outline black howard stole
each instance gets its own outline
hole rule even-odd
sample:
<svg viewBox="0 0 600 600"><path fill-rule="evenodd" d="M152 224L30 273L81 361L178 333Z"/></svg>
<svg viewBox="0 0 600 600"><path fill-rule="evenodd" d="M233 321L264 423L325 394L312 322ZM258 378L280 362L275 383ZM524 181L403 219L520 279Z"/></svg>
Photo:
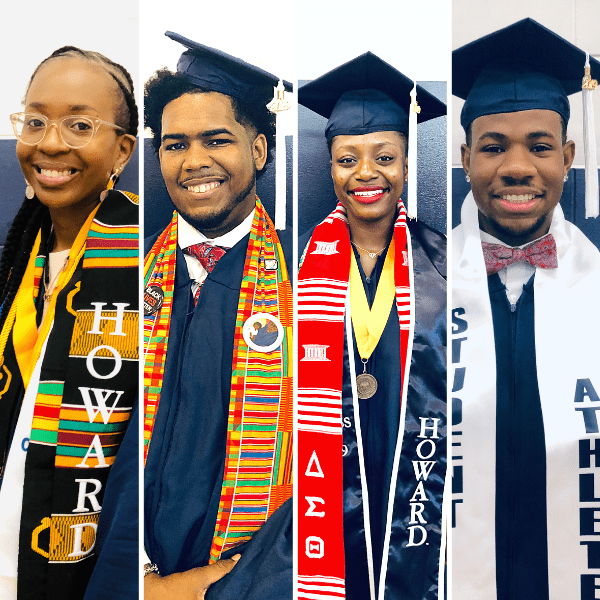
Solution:
<svg viewBox="0 0 600 600"><path fill-rule="evenodd" d="M438 576L441 536L441 513L446 465L446 239L419 222L409 222L412 246L415 293L415 328L404 430L393 504L391 529L385 577L385 600L431 600L438 597ZM388 445L380 436L389 436L390 425L384 432L378 432L382 419L398 424L400 408L400 365L387 362L394 354L399 358L399 348L382 348L378 345L366 368L377 377L380 388L373 398L359 401L361 413L361 429L368 486L375 575L375 595L379 595L379 565L387 560L383 557L388 506L388 494L394 459L395 439ZM344 541L346 557L346 593L348 599L364 600L370 597L362 494L347 351L345 347L343 397L344 439ZM394 341L398 346L399 327L394 304L382 339L395 334ZM377 400L381 392L380 406L385 407L386 415L377 417L366 404ZM364 369L354 348L357 374Z"/></svg>
<svg viewBox="0 0 600 600"><path fill-rule="evenodd" d="M138 278L137 235L138 203L119 192L110 192L98 210L86 241L86 251L72 278L58 296L54 322L43 361L32 431L26 458L24 492L19 542L18 583L18 600L74 600L82 597L95 563L94 552L97 525L102 505L106 482L137 397L138 369Z"/></svg>

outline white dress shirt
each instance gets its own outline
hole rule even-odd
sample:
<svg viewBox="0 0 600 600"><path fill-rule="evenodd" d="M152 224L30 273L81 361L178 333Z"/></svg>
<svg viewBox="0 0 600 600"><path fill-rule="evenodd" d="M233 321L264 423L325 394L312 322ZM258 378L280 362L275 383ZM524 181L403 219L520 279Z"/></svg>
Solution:
<svg viewBox="0 0 600 600"><path fill-rule="evenodd" d="M191 225L180 215L178 215L178 245L182 250L192 245L205 242L213 246L218 246L224 248L232 248L250 232L254 215L254 211L252 211L240 224L230 231L222 235L212 239L208 238L201 232L197 230ZM192 285L192 293L195 293L198 286L202 285L208 274L197 258L185 254L185 257L189 275L194 282Z"/></svg>

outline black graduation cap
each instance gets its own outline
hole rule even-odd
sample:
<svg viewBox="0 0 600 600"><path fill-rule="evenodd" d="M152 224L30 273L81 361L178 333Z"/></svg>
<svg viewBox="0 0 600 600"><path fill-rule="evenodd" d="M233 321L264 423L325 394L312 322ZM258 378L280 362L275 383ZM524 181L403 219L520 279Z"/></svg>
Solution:
<svg viewBox="0 0 600 600"><path fill-rule="evenodd" d="M177 71L185 77L193 85L224 94L247 102L266 105L274 114L289 109L290 102L283 99L284 91L293 92L292 84L238 58L217 49L212 48L189 39L179 34L167 31L166 36L188 48L178 60ZM286 193L285 188L285 141L277 129L276 140L276 201L275 228L284 230L286 225L285 212ZM277 87L277 93L274 98L274 87Z"/></svg>
<svg viewBox="0 0 600 600"><path fill-rule="evenodd" d="M278 86L279 79L266 71L219 50L198 43L176 33L166 31L166 36L188 48L181 56L177 65L177 71L183 75L190 83L202 87L246 101L268 103L274 96L273 88ZM293 92L293 85L289 82L283 80L283 85L286 91Z"/></svg>
<svg viewBox="0 0 600 600"><path fill-rule="evenodd" d="M367 52L299 88L297 102L328 119L325 135L328 140L337 135L361 135L378 131L399 131L408 135L411 98L410 93L413 88L414 82L371 52ZM446 105L417 84L417 101L421 109L417 117L419 123L446 114Z"/></svg>
<svg viewBox="0 0 600 600"><path fill-rule="evenodd" d="M534 20L527 18L472 42L454 51L452 59L453 94L466 100L461 113L461 124L465 130L477 117L493 114L523 111L533 109L547 109L559 113L567 124L570 114L568 95L581 91L586 59L586 53ZM600 61L590 58L591 78L600 78Z"/></svg>

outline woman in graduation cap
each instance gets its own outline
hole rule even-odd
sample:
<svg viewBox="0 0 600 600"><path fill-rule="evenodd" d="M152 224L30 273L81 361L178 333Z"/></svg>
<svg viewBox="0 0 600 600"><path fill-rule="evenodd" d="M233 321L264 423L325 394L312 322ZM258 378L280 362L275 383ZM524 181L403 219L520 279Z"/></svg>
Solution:
<svg viewBox="0 0 600 600"><path fill-rule="evenodd" d="M471 189L461 208L461 225L453 231L453 278L454 332L457 338L453 390L459 418L454 428L453 535L453 598L514 599L592 598L597 591L598 545L593 520L598 475L593 454L598 446L597 408L600 388L600 369L596 347L600 332L596 298L600 289L600 252L580 230L565 219L559 201L575 155L574 142L568 141L566 128L570 117L569 94L584 90L584 116L588 111L595 77L600 77L600 64L578 48L531 19L525 19L457 49L453 54L453 93L465 100L460 119L467 138L462 147L463 167ZM585 184L588 208L598 214L598 170L594 157L587 171ZM584 134L588 147L598 132L588 131Z"/></svg>
<svg viewBox="0 0 600 600"><path fill-rule="evenodd" d="M416 126L409 137L409 120L423 121L445 114L445 105L423 89L416 85L420 114L411 105L412 81L369 52L300 88L299 102L328 119L325 133L331 154L331 174L338 203L333 212L298 244L304 252L299 275L298 306L299 366L298 370L299 526L299 598L310 597L317 590L333 589L349 598L423 599L437 597L441 534L441 504L445 473L445 324L446 320L445 237L418 221L409 222L400 197L409 175L408 145L416 151Z"/></svg>
<svg viewBox="0 0 600 600"><path fill-rule="evenodd" d="M42 62L33 73L26 91L24 111L10 115L17 140L16 151L25 179L26 197L10 228L0 263L0 541L0 596L4 600L20 598L75 599L85 599L132 597L137 593L137 459L125 466L118 450L128 429L127 442L136 456L137 426L127 427L137 397L138 299L138 204L137 195L111 190L135 149L138 119L131 78L126 69L98 53L63 46ZM125 530L113 520L118 512L131 528ZM128 484L130 503L121 504Z"/></svg>

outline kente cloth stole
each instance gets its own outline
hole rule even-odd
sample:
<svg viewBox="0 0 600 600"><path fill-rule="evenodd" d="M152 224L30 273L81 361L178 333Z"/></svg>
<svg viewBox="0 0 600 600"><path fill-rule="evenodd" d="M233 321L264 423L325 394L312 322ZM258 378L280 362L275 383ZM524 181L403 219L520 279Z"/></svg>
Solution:
<svg viewBox="0 0 600 600"><path fill-rule="evenodd" d="M249 540L266 520L292 493L292 439L293 419L292 376L292 292L282 249L272 222L257 197L246 257L237 313L223 485L210 556L211 563L217 561L223 553ZM150 445L155 416L158 408L166 358L175 276L175 255L177 244L177 214L151 249L145 262L145 288L147 294L159 290L158 295L163 297L161 309L145 318L144 330L146 351L144 367L145 407L144 429L145 458ZM249 317L264 314L278 319L283 329L282 343L271 352L263 352L248 346L243 332L244 326Z"/></svg>
<svg viewBox="0 0 600 600"><path fill-rule="evenodd" d="M35 308L46 258L37 249L47 247L41 233L38 237L17 297L21 303L16 320L8 318L0 336L0 419L9 418L21 401L45 336L48 343L42 361L30 437L22 442L27 451L19 543L18 574L18 598L69 600L81 599L94 565L94 546L105 486L137 397L138 319L138 201L135 195L111 191L86 222L73 246L73 257L64 275L64 286L54 296L38 335L35 319ZM18 339L20 330L26 331L25 339ZM27 324L20 323L21 314L25 315Z"/></svg>
<svg viewBox="0 0 600 600"><path fill-rule="evenodd" d="M342 380L343 374L344 320L349 328L349 285L351 250L346 210L339 203L335 210L315 229L304 255L298 278L298 457L299 489L298 534L299 538L298 577L298 598L345 598L345 567L343 545ZM401 374L403 383L402 402L406 400L408 376L407 353L413 320L408 251L408 233L404 205L399 201L397 218L394 228L394 278L400 333ZM355 373L351 373L354 393L356 397Z"/></svg>

